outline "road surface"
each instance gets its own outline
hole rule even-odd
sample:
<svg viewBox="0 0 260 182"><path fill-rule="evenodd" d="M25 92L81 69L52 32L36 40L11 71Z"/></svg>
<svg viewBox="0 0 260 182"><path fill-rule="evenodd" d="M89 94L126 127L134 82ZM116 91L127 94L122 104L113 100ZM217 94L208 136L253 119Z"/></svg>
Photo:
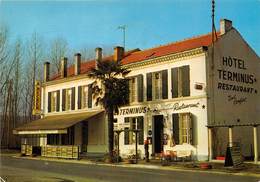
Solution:
<svg viewBox="0 0 260 182"><path fill-rule="evenodd" d="M26 159L16 158L9 156L1 156L1 167L0 174L3 179L8 182L45 182L93 182L156 182L222 182L258 182L260 179L256 177L232 175L233 174L221 174L192 171L173 171L154 169L148 169L132 168L109 166L94 165L70 163Z"/></svg>

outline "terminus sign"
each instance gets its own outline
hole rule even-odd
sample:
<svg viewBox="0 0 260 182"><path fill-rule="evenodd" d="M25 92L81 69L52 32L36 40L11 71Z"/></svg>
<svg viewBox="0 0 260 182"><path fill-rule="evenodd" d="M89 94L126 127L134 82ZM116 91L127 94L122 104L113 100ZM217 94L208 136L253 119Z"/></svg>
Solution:
<svg viewBox="0 0 260 182"><path fill-rule="evenodd" d="M184 109L189 108L199 107L200 103L195 103L187 104L181 103L183 104L177 103L169 105L168 105L164 108L158 109L158 107L153 107L144 106L129 108L119 109L118 113L115 114L121 115L136 114L138 114L152 112L160 112L160 110L170 109L175 110L175 111Z"/></svg>
<svg viewBox="0 0 260 182"><path fill-rule="evenodd" d="M223 69L219 69L217 70L218 74L218 79L222 81L217 82L217 88L220 90L232 91L237 92L248 93L250 94L257 93L257 90L253 87L257 81L255 75L244 71L247 70L247 67L244 60L232 57L228 56L230 57L222 57L222 66L226 68L233 68L237 71L231 71ZM226 83L223 82L228 81L232 82L232 84ZM242 86L241 84L247 84L246 86ZM243 71L243 72L240 71L244 70Z"/></svg>

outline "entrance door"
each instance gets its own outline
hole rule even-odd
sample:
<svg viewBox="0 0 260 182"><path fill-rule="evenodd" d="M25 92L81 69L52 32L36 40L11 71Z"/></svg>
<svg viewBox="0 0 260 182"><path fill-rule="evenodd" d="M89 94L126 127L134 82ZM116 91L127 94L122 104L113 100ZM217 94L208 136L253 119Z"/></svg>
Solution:
<svg viewBox="0 0 260 182"><path fill-rule="evenodd" d="M163 150L163 115L155 115L157 116L153 116L153 153L161 153Z"/></svg>
<svg viewBox="0 0 260 182"><path fill-rule="evenodd" d="M82 124L82 152L87 152L88 138L88 122L87 121L83 121Z"/></svg>

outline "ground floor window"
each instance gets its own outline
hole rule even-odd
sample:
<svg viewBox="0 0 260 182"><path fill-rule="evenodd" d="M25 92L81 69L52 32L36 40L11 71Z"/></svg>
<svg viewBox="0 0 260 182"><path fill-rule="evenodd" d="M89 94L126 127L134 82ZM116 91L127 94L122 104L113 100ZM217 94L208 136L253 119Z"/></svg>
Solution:
<svg viewBox="0 0 260 182"><path fill-rule="evenodd" d="M27 135L21 139L21 144L25 144L33 146L40 146L40 137L42 137L42 135Z"/></svg>
<svg viewBox="0 0 260 182"><path fill-rule="evenodd" d="M67 129L67 134L47 134L47 145L74 145L74 127L71 127Z"/></svg>
<svg viewBox="0 0 260 182"><path fill-rule="evenodd" d="M139 130L137 138L138 139L138 143L139 145L143 145L144 139L144 121L143 116L138 116L140 117L126 117L124 121L125 123L129 123L129 127L125 127L124 138L124 144L126 145L130 145L135 143L136 137L134 132L132 131L138 129Z"/></svg>
<svg viewBox="0 0 260 182"><path fill-rule="evenodd" d="M59 143L59 134L47 134L47 144L50 145L58 145Z"/></svg>
<svg viewBox="0 0 260 182"><path fill-rule="evenodd" d="M176 144L181 144L185 143L192 144L193 140L192 135L193 134L192 129L192 114L190 113L175 113L177 114L173 114L172 117L173 123L172 121L173 133L173 143Z"/></svg>

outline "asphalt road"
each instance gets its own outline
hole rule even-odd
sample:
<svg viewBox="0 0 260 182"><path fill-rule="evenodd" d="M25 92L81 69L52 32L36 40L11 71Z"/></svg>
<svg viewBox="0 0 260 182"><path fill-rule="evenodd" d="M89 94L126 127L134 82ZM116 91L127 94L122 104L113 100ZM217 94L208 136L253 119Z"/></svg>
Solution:
<svg viewBox="0 0 260 182"><path fill-rule="evenodd" d="M223 181L228 182L259 182L260 178L245 176L240 176L229 174L218 174L201 172L171 171L155 169L126 168L121 167L105 166L81 164L57 162L53 162L46 161L25 159L15 158L8 156L1 156L1 168L0 173L1 177L5 179L5 181L24 182L34 181L47 182L72 182L76 181L89 182L136 182L140 181L145 182L169 182L219 182Z"/></svg>

